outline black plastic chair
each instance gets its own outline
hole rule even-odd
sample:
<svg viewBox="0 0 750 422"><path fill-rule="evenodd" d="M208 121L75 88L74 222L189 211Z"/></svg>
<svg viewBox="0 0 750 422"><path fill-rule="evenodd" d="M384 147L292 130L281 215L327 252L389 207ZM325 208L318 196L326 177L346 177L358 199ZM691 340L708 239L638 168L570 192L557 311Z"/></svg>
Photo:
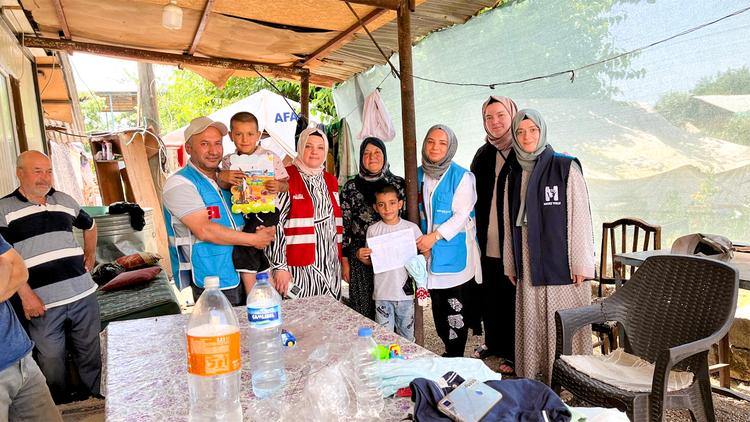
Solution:
<svg viewBox="0 0 750 422"><path fill-rule="evenodd" d="M632 421L661 421L666 408L688 408L696 421L715 421L707 358L711 346L717 343L730 329L734 316L739 285L738 272L727 264L707 258L679 255L665 255L648 258L628 282L599 304L556 312L556 358L553 369L552 386L558 394L563 387L579 399L597 406L617 408L626 412ZM560 359L560 355L570 355L572 350L572 337L577 330L587 325L616 320L623 328L625 351L656 364L651 391L643 393L622 390L581 373ZM667 391L668 374L673 369L693 372L694 380L690 386L677 391Z"/></svg>

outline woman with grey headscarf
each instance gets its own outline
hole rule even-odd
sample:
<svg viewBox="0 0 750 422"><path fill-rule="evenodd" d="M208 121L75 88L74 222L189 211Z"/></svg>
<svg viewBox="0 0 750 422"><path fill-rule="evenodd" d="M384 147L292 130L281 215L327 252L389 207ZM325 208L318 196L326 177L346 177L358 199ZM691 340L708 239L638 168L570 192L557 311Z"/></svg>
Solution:
<svg viewBox="0 0 750 422"><path fill-rule="evenodd" d="M573 157L557 153L547 143L545 122L537 110L525 109L517 113L512 124L513 146L516 156L506 181L504 200L504 250L503 259L505 273L516 286L516 326L515 367L517 375L527 378L538 378L550 384L556 340L555 311L589 305L591 294L589 279L594 278L594 255L593 232L588 193L579 161ZM573 337L573 354L590 354L592 350L590 329L581 329Z"/></svg>
<svg viewBox="0 0 750 422"><path fill-rule="evenodd" d="M437 332L445 346L445 357L462 357L467 339L470 313L467 304L468 295L467 283L481 283L480 250L477 243L473 209L476 201L475 178L471 172L452 162L459 142L452 130L446 126L438 124L429 129L422 146L422 165L418 169L419 205L421 229L424 234L417 241L418 250L428 256L428 287L432 300L432 310Z"/></svg>

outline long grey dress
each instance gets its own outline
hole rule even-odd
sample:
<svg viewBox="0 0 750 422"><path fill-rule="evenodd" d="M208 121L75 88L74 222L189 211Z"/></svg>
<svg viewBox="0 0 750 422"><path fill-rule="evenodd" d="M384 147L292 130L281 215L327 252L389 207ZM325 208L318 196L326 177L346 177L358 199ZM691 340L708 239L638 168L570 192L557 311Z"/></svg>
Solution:
<svg viewBox="0 0 750 422"><path fill-rule="evenodd" d="M533 286L530 277L531 272L527 237L529 229L525 224L522 228L522 252L523 278L517 281L516 306L516 325L515 367L517 375L527 378L538 378L549 385L551 380L552 366L554 362L556 338L555 314L557 310L586 306L591 303L591 290L589 280L578 285L572 284L548 286ZM567 189L568 254L572 274L583 275L589 278L594 278L594 250L592 225L587 188L581 171L575 165L571 167ZM517 275L512 252L511 227L508 203L508 189L506 180L504 215L505 232L504 245L504 266L506 275L513 276ZM591 329L584 328L578 331L573 338L573 354L592 354ZM521 183L521 196L526 194L530 172L523 171Z"/></svg>

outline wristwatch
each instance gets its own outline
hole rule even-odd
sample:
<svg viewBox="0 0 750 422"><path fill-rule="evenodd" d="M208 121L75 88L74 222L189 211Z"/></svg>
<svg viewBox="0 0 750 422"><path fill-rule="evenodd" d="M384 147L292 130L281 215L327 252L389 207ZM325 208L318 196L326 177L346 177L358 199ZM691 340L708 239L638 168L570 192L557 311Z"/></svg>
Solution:
<svg viewBox="0 0 750 422"><path fill-rule="evenodd" d="M442 240L444 239L442 235L441 235L439 231L435 231L436 237L436 241Z"/></svg>

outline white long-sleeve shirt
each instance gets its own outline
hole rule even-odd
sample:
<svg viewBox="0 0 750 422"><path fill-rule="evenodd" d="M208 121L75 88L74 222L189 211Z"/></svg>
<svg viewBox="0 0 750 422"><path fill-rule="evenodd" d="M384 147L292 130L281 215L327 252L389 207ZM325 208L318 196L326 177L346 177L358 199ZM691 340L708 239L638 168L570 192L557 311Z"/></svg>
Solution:
<svg viewBox="0 0 750 422"><path fill-rule="evenodd" d="M425 173L423 181L423 200L427 222L427 234L437 230L445 240L450 240L460 232L466 230L467 263L464 269L460 272L448 274L434 274L429 270L430 266L428 262L428 289L447 289L460 285L473 278L481 284L481 273L480 252L476 237L475 220L469 217L474 208L477 198L474 175L470 172L466 172L454 193L451 207L452 215L448 220L441 224L437 228L433 226L431 206L432 200L432 194L443 179L445 175L439 180L433 179Z"/></svg>

